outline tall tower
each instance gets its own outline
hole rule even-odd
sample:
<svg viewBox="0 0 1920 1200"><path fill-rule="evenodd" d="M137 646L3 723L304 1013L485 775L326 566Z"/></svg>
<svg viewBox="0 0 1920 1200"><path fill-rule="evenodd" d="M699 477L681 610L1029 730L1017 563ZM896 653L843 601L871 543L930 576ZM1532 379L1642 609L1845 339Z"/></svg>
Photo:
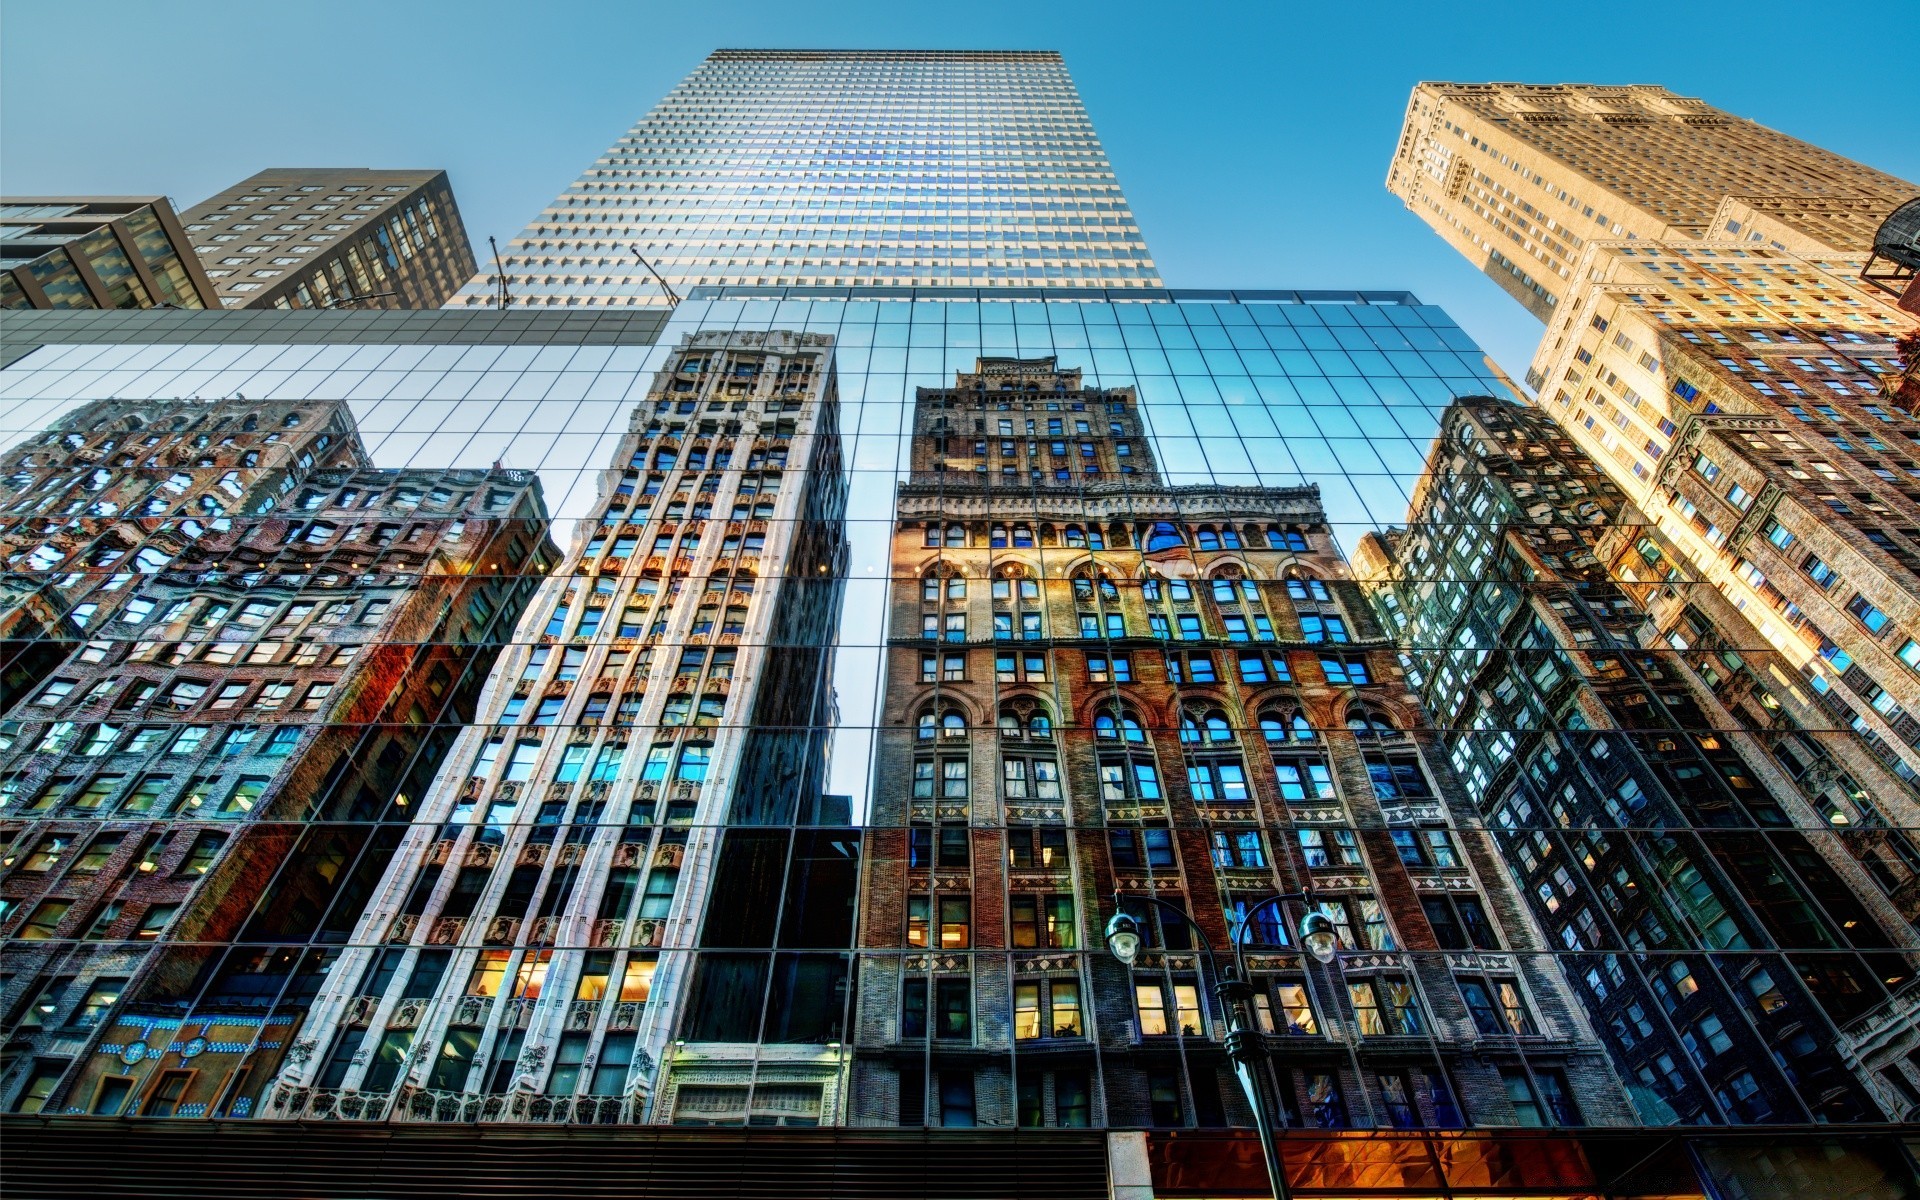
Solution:
<svg viewBox="0 0 1920 1200"><path fill-rule="evenodd" d="M1626 86L1421 83L1413 91L1386 185L1416 214L1544 322L1580 278L1575 269L1587 243L1606 238L1725 240L1752 242L1813 257L1867 253L1886 214L1920 193L1919 186L1658 86Z"/></svg>
<svg viewBox="0 0 1920 1200"><path fill-rule="evenodd" d="M892 554L891 628L861 911L862 965L849 1122L865 1125L1180 1128L1245 1123L1250 1113L1219 1046L1212 966L1194 942L1248 944L1259 1019L1282 1064L1264 1084L1284 1124L1322 1128L1615 1123L1625 1107L1587 1029L1504 877L1486 832L1472 817L1335 545L1315 488L1168 486L1161 481L1132 387L1086 387L1079 369L1048 359L981 359L950 386L917 391L911 478L899 490ZM1345 958L1328 970L1298 951L1302 901L1247 919L1264 898L1300 891L1337 926ZM1150 953L1131 971L1105 953L1100 930L1116 894L1149 932ZM1147 902L1150 895L1192 915L1191 927Z"/></svg>
<svg viewBox="0 0 1920 1200"><path fill-rule="evenodd" d="M1052 51L719 50L713 53L571 185L450 303L477 307L497 303L502 269L512 305L598 306L669 303L659 276L681 297L704 285L1140 288L1161 285L1156 269L1061 57Z"/></svg>
<svg viewBox="0 0 1920 1200"><path fill-rule="evenodd" d="M1428 712L1542 926L1568 951L1561 964L1632 1093L1641 1124L1848 1122L1905 1115L1903 1056L1920 1037L1889 1032L1914 1026L1910 925L1900 910L1920 887L1920 848L1885 816L1903 784L1829 721L1797 722L1774 696L1786 675L1756 636L1728 632L1689 654L1641 646L1642 606L1610 576L1602 544L1651 545L1666 538L1544 412L1483 396L1449 406L1406 528L1366 536L1356 560L1382 621L1401 644ZM1818 970L1807 968L1809 946L1823 947Z"/></svg>
<svg viewBox="0 0 1920 1200"><path fill-rule="evenodd" d="M266 1117L352 1116L423 1121L615 1122L819 1121L839 1103L857 841L819 794L830 691L826 667L843 587L845 491L829 338L776 331L694 333L672 350L602 473L596 519L578 524L571 555L534 604L453 752L396 850L263 1106Z"/></svg>

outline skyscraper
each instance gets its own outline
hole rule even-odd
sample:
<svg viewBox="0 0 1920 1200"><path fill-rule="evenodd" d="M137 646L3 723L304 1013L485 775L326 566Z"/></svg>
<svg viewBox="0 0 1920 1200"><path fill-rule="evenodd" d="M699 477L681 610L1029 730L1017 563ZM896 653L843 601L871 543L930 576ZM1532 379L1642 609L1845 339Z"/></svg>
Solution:
<svg viewBox="0 0 1920 1200"><path fill-rule="evenodd" d="M8 1028L9 1182L61 1196L80 1162L99 1191L134 1190L164 1162L205 1192L305 1195L436 1189L810 1196L1267 1194L1233 1061L1254 1045L1287 1174L1305 1195L1670 1193L1746 1154L1806 1193L1907 1161L1883 1130L1801 1138L1637 1131L1629 1089L1677 1045L1713 1106L1849 1116L1908 1080L1897 1005L1909 946L1870 943L1900 900L1853 884L1900 853L1879 828L1817 846L1806 829L1687 826L1757 810L1737 769L1722 787L1681 772L1753 765L1735 731L1697 728L1712 706L1666 679L1642 691L1686 728L1595 732L1590 703L1541 733L1605 750L1560 760L1564 786L1603 780L1527 828L1494 824L1480 798L1515 729L1462 742L1421 712L1428 659L1389 640L1348 570L1341 546L1425 502L1428 447L1452 401L1506 384L1446 314L1402 291L1163 289L1143 251L1056 56L1034 53L720 52L517 243L502 311L490 272L437 312L27 313L3 329L10 419L38 430L80 400L210 394L349 408L376 471L536 472L570 546L469 705L435 719L433 674L382 674L401 707L368 741L431 725L433 747L371 821L352 808L388 764L354 756L338 788L362 854L304 853L236 934L169 949L153 990L57 992L54 1013L86 1014L89 1030ZM1626 867L1627 844L1675 842L1673 874L1628 877L1685 917L1623 929L1620 966L1677 1007L1667 1042L1623 1059L1564 966L1607 970L1553 864L1505 873L1535 832L1555 851ZM1697 804L1601 846L1574 815L1600 817L1630 755L1654 756ZM317 498L329 542L380 563L398 493L360 514L335 490ZM1767 708L1716 642L1682 636L1686 663L1723 707ZM1805 757L1802 790L1866 824L1853 765ZM27 500L49 522L84 511L93 463L55 458L55 482ZM93 954L70 911L49 937L16 938L42 977ZM1766 919L1708 920L1729 889L1683 874L1707 845ZM1230 1038L1219 999L1235 938L1249 954L1248 1026ZM1477 720L1520 719L1530 690L1490 668ZM1733 971L1774 955L1797 975L1748 1027L1757 976ZM4 933L26 929L48 888L5 875ZM1460 540L1445 610L1486 570L1479 538ZM1796 1021L1846 1020L1830 1048L1801 1054ZM1131 957L1098 936L1123 911L1150 939ZM86 1087L42 1083L39 1061L73 1054ZM1338 945L1325 964L1300 952L1307 911ZM55 820L9 800L0 816L36 833ZM57 645L21 669L66 680ZM1806 746L1785 723L1764 732L1793 756Z"/></svg>
<svg viewBox="0 0 1920 1200"><path fill-rule="evenodd" d="M1824 720L1799 725L1776 698L1778 666L1751 639L1727 638L1699 648L1641 638L1646 610L1611 578L1602 543L1643 544L1662 537L1545 412L1492 398L1464 398L1449 408L1408 526L1364 539L1356 561L1385 626L1406 649L1410 674L1470 797L1497 837L1541 925L1571 952L1562 962L1647 1124L1878 1120L1905 1116L1909 1039L1863 1051L1861 1032L1914 1025L1906 915L1920 881L1920 847L1885 815L1900 781ZM1818 971L1797 968L1792 950L1827 946ZM1662 954L1622 954L1634 946L1671 948Z"/></svg>
<svg viewBox="0 0 1920 1200"><path fill-rule="evenodd" d="M1059 53L1047 51L717 50L589 168L505 249L501 263L512 304L591 306L668 303L655 271L682 297L701 286L916 286L1099 288L1158 287L1158 273ZM483 306L498 301L497 268L489 263L452 303Z"/></svg>
<svg viewBox="0 0 1920 1200"><path fill-rule="evenodd" d="M1729 240L1752 242L1810 257L1867 253L1886 214L1920 193L1919 186L1658 86L1630 86L1422 83L1413 90L1386 184L1418 216L1544 322L1577 284L1579 257L1587 243L1608 238Z"/></svg>
<svg viewBox="0 0 1920 1200"><path fill-rule="evenodd" d="M162 196L127 197L0 197L0 305L0 309L209 308L217 304L213 283L201 267L169 199Z"/></svg>
<svg viewBox="0 0 1920 1200"><path fill-rule="evenodd" d="M413 823L314 1002L301 1053L282 1067L263 1106L266 1117L609 1123L830 1122L838 1105L857 836L821 815L830 646L843 584L845 503L830 338L778 332L696 333L673 349L600 477L598 520L577 525L573 551L545 591L435 787L416 804Z"/></svg>
<svg viewBox="0 0 1920 1200"><path fill-rule="evenodd" d="M475 272L474 256L445 171L433 170L382 170L346 168L275 168L260 172L186 210L180 216L224 308L305 308L362 305L374 308L427 308L439 306Z"/></svg>

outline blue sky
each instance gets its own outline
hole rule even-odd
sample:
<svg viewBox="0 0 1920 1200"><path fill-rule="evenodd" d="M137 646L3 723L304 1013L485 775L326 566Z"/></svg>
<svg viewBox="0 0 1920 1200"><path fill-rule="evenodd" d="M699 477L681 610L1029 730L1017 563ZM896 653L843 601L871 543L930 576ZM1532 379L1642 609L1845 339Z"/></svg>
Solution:
<svg viewBox="0 0 1920 1200"><path fill-rule="evenodd" d="M512 234L714 46L1012 47L1062 50L1170 285L1405 288L1444 306L1516 377L1524 370L1539 327L1385 192L1381 184L1410 86L1422 78L1661 83L1910 179L1920 180L1920 76L1893 68L1875 31L1910 28L1917 0L1842 0L1809 23L1806 4L1758 0L1676 6L1620 0L1577 14L1560 7L1413 3L1327 4L1009 3L545 3L46 3L0 0L0 189L11 192L166 192L184 207L267 165L447 167L475 244Z"/></svg>

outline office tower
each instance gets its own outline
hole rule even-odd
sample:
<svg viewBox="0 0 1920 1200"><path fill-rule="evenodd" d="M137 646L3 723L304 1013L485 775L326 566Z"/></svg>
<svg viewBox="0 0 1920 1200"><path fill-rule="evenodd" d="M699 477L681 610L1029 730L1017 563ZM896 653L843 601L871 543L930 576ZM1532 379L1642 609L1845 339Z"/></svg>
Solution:
<svg viewBox="0 0 1920 1200"><path fill-rule="evenodd" d="M563 193L455 298L455 305L498 304L501 269L512 305L669 304L660 276L681 297L701 286L918 286L1098 288L1158 287L1159 276L1060 55L1049 51L716 50Z"/></svg>
<svg viewBox="0 0 1920 1200"><path fill-rule="evenodd" d="M216 308L215 288L191 248L190 241L166 196L127 197L0 197L0 309Z"/></svg>
<svg viewBox="0 0 1920 1200"><path fill-rule="evenodd" d="M1545 413L1504 400L1466 397L1449 407L1406 527L1367 536L1355 560L1378 612L1407 657L1408 669L1468 795L1494 833L1540 924L1568 952L1561 963L1633 1095L1640 1124L1855 1122L1905 1118L1920 1079L1904 1056L1916 1048L1915 1011L1907 908L1920 884L1920 849L1875 806L1901 784L1877 762L1852 753L1852 735L1825 722L1799 727L1772 696L1779 667L1746 639L1699 646L1642 637L1645 609L1609 575L1606 543L1644 544L1664 536Z"/></svg>
<svg viewBox="0 0 1920 1200"><path fill-rule="evenodd" d="M12 705L1 759L10 873L0 885L16 921L4 951L13 1024L7 1101L17 1111L245 1115L293 1036L312 988L393 841L376 823L401 819L427 784L478 690L501 640L532 588L519 574L540 571L544 520L537 479L521 472L379 471L352 465L283 476L265 506L209 521L169 561L150 564L122 584L133 595L33 692ZM304 429L344 431L363 457L344 407L336 402L105 402L83 406L46 435L73 460L111 463L167 493L246 496L225 460ZM121 460L148 429L170 430L202 465Z"/></svg>
<svg viewBox="0 0 1920 1200"><path fill-rule="evenodd" d="M697 334L682 340L654 379L601 479L597 519L579 523L565 570L548 584L445 771L428 794L314 1004L311 1030L275 1081L266 1116L619 1123L767 1118L774 1123L828 1121L838 1100L858 835L820 820L828 657L844 574L844 500L829 338L778 332Z"/></svg>
<svg viewBox="0 0 1920 1200"><path fill-rule="evenodd" d="M1866 254L1884 217L1920 192L1918 186L1659 86L1627 86L1421 83L1413 91L1386 185L1419 217L1544 322L1583 279L1578 268L1582 251L1592 241L1616 238L1753 242L1813 259Z"/></svg>
<svg viewBox="0 0 1920 1200"><path fill-rule="evenodd" d="M475 260L446 172L437 170L379 170L360 168L277 168L263 171L186 210L180 218L224 308L313 308L317 307L430 308L443 304L475 272Z"/></svg>
<svg viewBox="0 0 1920 1200"><path fill-rule="evenodd" d="M1213 972L1188 927L1145 899L1151 895L1189 913L1209 944L1247 943L1259 1023L1285 1064L1266 1083L1285 1124L1319 1129L1604 1124L1625 1120L1624 1098L1524 914L1486 833L1461 795L1339 553L1315 489L1163 484L1132 387L1086 387L1081 369L1048 359L981 359L948 387L917 390L911 476L900 489L892 561L891 630L861 917L863 961L851 1120L864 1124L1173 1127L1245 1122L1248 1109L1219 1045ZM1136 915L1154 952L1130 970L1105 953L1100 934L1112 902ZM1308 908L1331 917L1346 957L1328 968L1301 953L1295 930ZM1311 898L1254 911L1264 898L1292 891Z"/></svg>

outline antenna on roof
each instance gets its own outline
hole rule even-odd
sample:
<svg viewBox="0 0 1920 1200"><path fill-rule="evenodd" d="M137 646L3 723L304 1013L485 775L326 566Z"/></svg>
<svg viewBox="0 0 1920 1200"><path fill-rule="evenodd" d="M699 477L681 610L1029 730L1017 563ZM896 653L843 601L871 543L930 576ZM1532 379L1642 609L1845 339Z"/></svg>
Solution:
<svg viewBox="0 0 1920 1200"><path fill-rule="evenodd" d="M508 287L508 281L503 267L495 238L489 234L488 242L491 248L496 269L496 278L498 285L498 293L496 297L496 307L503 309L509 308L512 301Z"/></svg>
<svg viewBox="0 0 1920 1200"><path fill-rule="evenodd" d="M637 247L630 247L635 256L652 275L659 284L672 304L677 307L681 300L665 279L641 253Z"/></svg>

